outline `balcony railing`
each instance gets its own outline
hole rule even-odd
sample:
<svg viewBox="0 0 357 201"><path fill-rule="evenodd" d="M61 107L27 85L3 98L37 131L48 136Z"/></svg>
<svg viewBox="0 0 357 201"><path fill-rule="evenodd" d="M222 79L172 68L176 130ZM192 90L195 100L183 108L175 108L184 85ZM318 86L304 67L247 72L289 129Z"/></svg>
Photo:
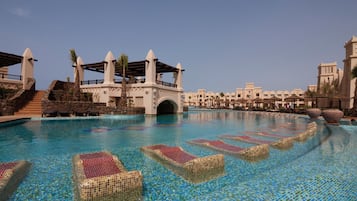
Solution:
<svg viewBox="0 0 357 201"><path fill-rule="evenodd" d="M98 84L102 84L104 81L104 79L99 79L101 80L95 79L97 80L89 80L81 81L81 83L79 84L83 85Z"/></svg>
<svg viewBox="0 0 357 201"><path fill-rule="evenodd" d="M164 86L172 87L177 88L177 85L172 83L161 81L156 81L156 83Z"/></svg>
<svg viewBox="0 0 357 201"><path fill-rule="evenodd" d="M22 76L21 75L17 75L2 73L0 73L0 79L5 79L18 80L22 80Z"/></svg>

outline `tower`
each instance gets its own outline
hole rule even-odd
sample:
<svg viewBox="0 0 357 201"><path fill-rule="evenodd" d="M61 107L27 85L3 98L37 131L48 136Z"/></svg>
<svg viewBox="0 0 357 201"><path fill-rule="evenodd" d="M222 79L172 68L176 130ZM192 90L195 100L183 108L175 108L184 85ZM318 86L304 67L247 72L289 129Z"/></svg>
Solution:
<svg viewBox="0 0 357 201"><path fill-rule="evenodd" d="M337 68L337 63L335 62L331 62L333 63L320 63L318 67L318 72L317 87L317 91L318 93L322 91L321 90L324 84L334 84L334 82L338 82L335 84L339 85L341 82L342 77L343 73L342 70L341 70Z"/></svg>
<svg viewBox="0 0 357 201"><path fill-rule="evenodd" d="M352 79L351 73L353 68L357 65L357 37L353 36L350 40L346 42L344 46L345 48L345 59L343 60L344 64L344 70L343 77L341 85L341 95L344 97L342 101L342 108L347 109L354 107L353 106L353 102L355 87L355 79L357 78Z"/></svg>

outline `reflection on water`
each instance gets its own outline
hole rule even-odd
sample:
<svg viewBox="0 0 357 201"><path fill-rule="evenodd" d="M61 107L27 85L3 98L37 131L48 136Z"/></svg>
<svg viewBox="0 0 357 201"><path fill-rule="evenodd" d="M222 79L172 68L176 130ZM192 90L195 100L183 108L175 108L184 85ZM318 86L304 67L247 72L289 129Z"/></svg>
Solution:
<svg viewBox="0 0 357 201"><path fill-rule="evenodd" d="M286 136L292 136L306 128L307 119L289 115L247 112L227 111L206 111L204 112L189 112L182 115L138 116L134 118L128 118L121 116L111 117L98 117L98 119L79 119L35 121L28 122L22 125L4 129L0 129L0 161L11 161L17 159L26 159L33 163L32 169L27 178L20 186L14 195L12 200L72 200L72 182L71 159L74 154L107 150L118 156L128 170L140 170L144 176L144 197L148 200L222 200L227 199L227 195L232 195L229 200L279 200L278 193L284 194L285 190L295 189L300 184L308 183L308 179L320 174L321 167L333 168L324 162L334 158L336 154L347 153L347 149L357 143L357 136L335 127L327 128L322 124L318 125L319 130L317 134L303 142L294 142L294 146L286 151L270 149L269 158L256 163L251 163L225 154L225 176L209 182L198 185L192 185L171 172L158 163L148 158L140 151L140 147L155 144L164 144L174 146L180 146L188 152L200 157L217 154L216 151L188 144L187 141L198 139L218 140L219 136L225 133L235 134L250 131L254 133L264 131L270 134ZM225 140L226 143L242 147L248 147L253 145L247 143L229 140ZM313 182L306 186L315 186Z"/></svg>
<svg viewBox="0 0 357 201"><path fill-rule="evenodd" d="M354 145L353 144L351 140L351 134L347 132L343 129L341 127L335 126L328 126L328 128L327 128L331 134L330 137L321 144L321 152L325 155L333 155L337 153L343 152L350 147Z"/></svg>
<svg viewBox="0 0 357 201"><path fill-rule="evenodd" d="M182 123L182 116L180 115L160 115L152 118L156 118L156 126L163 127L171 127L180 126Z"/></svg>
<svg viewBox="0 0 357 201"><path fill-rule="evenodd" d="M4 142L9 141L15 143L30 143L32 142L34 137L34 133L31 129L31 126L33 123L34 122L30 121L16 126L8 127L4 127L0 128L0 142Z"/></svg>

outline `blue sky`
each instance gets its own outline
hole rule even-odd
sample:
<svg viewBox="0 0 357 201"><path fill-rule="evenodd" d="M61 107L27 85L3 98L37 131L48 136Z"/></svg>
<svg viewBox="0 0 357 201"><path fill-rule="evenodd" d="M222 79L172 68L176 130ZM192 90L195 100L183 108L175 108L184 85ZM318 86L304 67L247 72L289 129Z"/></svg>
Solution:
<svg viewBox="0 0 357 201"><path fill-rule="evenodd" d="M53 79L65 80L69 76L73 81L73 71L69 58L69 49L74 48L86 63L103 61L108 51L112 51L116 58L122 53L129 55L129 61L143 60L151 48L160 61L175 66L179 61L185 70L183 77L184 91L195 91L201 88L218 92L233 92L236 88L244 87L246 82L252 82L266 90L291 90L295 88L306 90L307 85L316 83L318 63L337 61L339 67L343 69L344 43L357 33L357 0L274 0L268 1L264 0L240 1L242 0L208 1L199 0L193 1L184 0L176 1L159 0L147 1L66 1L50 1L40 0L34 1L6 0L1 3L0 12L1 29L0 34L0 51L21 55L28 46L37 60L35 68L36 88L46 90ZM85 73L85 79L102 79L102 74Z"/></svg>

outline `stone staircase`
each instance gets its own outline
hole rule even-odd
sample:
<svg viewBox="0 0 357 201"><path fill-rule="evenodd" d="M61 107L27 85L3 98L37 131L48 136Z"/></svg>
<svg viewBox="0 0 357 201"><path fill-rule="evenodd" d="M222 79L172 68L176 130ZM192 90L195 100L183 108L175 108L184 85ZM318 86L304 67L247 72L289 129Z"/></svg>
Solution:
<svg viewBox="0 0 357 201"><path fill-rule="evenodd" d="M36 91L34 96L33 99L28 102L25 106L15 113L16 116L39 116L39 118L42 114L42 111L41 100L45 92L46 91Z"/></svg>

